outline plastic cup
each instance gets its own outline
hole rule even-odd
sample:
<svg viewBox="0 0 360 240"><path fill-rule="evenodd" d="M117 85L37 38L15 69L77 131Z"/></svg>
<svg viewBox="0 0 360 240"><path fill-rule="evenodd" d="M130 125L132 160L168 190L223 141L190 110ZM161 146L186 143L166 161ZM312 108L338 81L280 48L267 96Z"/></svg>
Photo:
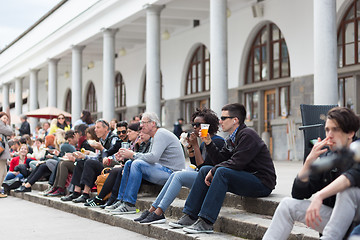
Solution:
<svg viewBox="0 0 360 240"><path fill-rule="evenodd" d="M128 142L122 142L121 144L121 148L128 149L130 148L130 143Z"/></svg>
<svg viewBox="0 0 360 240"><path fill-rule="evenodd" d="M201 124L201 137L206 137L208 135L208 131L210 124Z"/></svg>

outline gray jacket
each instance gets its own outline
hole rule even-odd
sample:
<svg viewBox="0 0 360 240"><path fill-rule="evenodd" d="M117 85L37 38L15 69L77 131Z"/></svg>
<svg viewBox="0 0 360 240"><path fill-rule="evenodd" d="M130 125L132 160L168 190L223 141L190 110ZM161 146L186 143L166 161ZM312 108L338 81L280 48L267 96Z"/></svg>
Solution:
<svg viewBox="0 0 360 240"><path fill-rule="evenodd" d="M9 147L8 142L6 137L9 136L11 136L13 134L13 130L12 130L11 126L7 125L2 121L0 119L0 138L4 139L5 145L5 151L0 156L0 160L6 160L11 158L9 150Z"/></svg>

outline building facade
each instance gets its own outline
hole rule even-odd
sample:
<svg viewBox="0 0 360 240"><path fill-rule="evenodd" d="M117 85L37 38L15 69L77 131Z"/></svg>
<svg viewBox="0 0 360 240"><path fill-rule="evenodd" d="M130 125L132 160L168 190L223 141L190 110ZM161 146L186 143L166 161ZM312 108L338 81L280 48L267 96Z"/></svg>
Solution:
<svg viewBox="0 0 360 240"><path fill-rule="evenodd" d="M246 123L264 137L275 160L297 159L302 161L303 151L303 137L298 128L301 123L300 104L337 104L349 107L358 113L360 109L359 94L359 33L358 28L360 0L263 0L92 0L86 1L64 0L23 34L0 52L0 79L3 109L10 105L13 112L19 115L27 111L48 106L54 106L72 113L73 121L79 119L82 108L90 110L96 118L130 120L133 116L145 111L154 111L160 115L163 125L170 129L177 118L182 117L189 123L191 115L197 107L210 107L220 115L222 105L232 102L242 102L247 109Z"/></svg>

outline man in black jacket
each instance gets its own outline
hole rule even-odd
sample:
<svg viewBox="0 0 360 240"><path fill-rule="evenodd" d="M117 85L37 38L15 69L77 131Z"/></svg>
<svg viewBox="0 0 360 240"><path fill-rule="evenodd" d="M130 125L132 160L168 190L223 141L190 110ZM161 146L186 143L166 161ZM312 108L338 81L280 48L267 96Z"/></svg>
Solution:
<svg viewBox="0 0 360 240"><path fill-rule="evenodd" d="M98 155L94 157L90 157L79 152L74 153L77 159L77 163L75 168L71 182L75 187L73 193L65 197L62 197L61 200L66 201L72 201L76 203L84 203L90 198L89 194L91 189L94 185L96 178L101 172L103 168L103 159L110 156L114 154L120 149L122 141L119 139L117 135L111 132L109 127L109 123L101 119L96 121L95 128L95 132L100 141L100 143L91 144L91 146L100 151ZM83 192L81 195L81 186L85 186Z"/></svg>
<svg viewBox="0 0 360 240"><path fill-rule="evenodd" d="M31 133L30 129L30 125L28 121L27 120L27 116L23 115L20 118L22 122L21 126L20 127L19 129L18 127L19 133L19 135L22 136L26 134L30 135Z"/></svg>
<svg viewBox="0 0 360 240"><path fill-rule="evenodd" d="M173 227L185 227L183 230L189 233L209 233L213 232L213 225L217 218L227 191L243 196L254 197L265 197L269 195L275 187L276 181L276 176L274 166L268 148L258 135L253 129L247 128L244 122L246 111L243 105L236 103L225 105L222 109L220 124L224 132L228 132L230 135L227 139L222 149L218 149L212 141L209 135L201 138L205 143L208 156L218 165L212 166L203 166L200 170L185 204L184 211L185 215L176 223L169 223Z"/></svg>
<svg viewBox="0 0 360 240"><path fill-rule="evenodd" d="M284 198L279 205L274 215L272 223L262 239L270 240L274 239L278 240L287 239L293 227L294 221L299 221L305 223L310 227L322 233L331 216L334 205L338 200L334 194L344 189L343 186L335 189L332 187L329 195L328 187L344 178L352 179L351 175L352 170L341 169L336 167L321 174L311 172L310 168L314 161L322 154L330 155L340 148L348 148L352 142L355 134L359 127L359 119L352 110L342 107L337 107L332 109L328 112L325 126L326 136L323 140L319 139L306 159L303 166L294 181L292 192L292 198ZM342 239L348 228L340 222L333 233L326 238L321 239ZM313 200L303 200L311 197L315 193ZM349 187L351 180L347 181ZM330 152L326 147L329 147Z"/></svg>

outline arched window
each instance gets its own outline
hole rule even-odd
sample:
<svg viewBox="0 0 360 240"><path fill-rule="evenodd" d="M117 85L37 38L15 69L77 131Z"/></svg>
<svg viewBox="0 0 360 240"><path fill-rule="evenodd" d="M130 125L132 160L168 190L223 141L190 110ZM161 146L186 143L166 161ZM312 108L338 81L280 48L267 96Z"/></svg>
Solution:
<svg viewBox="0 0 360 240"><path fill-rule="evenodd" d="M208 50L205 45L201 45L192 53L188 67L186 78L185 90L185 94L188 97L184 101L184 116L181 116L184 118L185 122L189 123L191 119L191 115L195 112L196 108L202 108L206 107L209 108L210 104L210 98L209 94L210 88L210 54Z"/></svg>
<svg viewBox="0 0 360 240"><path fill-rule="evenodd" d="M85 109L87 109L91 112L93 113L97 112L97 106L96 93L95 88L93 83L91 82L89 85L88 90L86 96L86 100Z"/></svg>
<svg viewBox="0 0 360 240"><path fill-rule="evenodd" d="M249 84L261 81L282 78L290 76L290 65L287 47L285 40L281 32L278 27L274 24L270 23L261 28L256 35L254 40L251 46L250 51L248 56L247 65L246 79L245 83Z"/></svg>
<svg viewBox="0 0 360 240"><path fill-rule="evenodd" d="M117 108L126 106L126 93L125 84L121 73L117 73L115 79L115 107Z"/></svg>
<svg viewBox="0 0 360 240"><path fill-rule="evenodd" d="M210 55L208 50L205 45L200 45L194 52L191 58L190 64L189 64L188 68L186 86L185 96L186 95L208 91L210 90Z"/></svg>
<svg viewBox="0 0 360 240"><path fill-rule="evenodd" d="M261 131L267 131L271 133L271 121L278 117L286 118L290 113L290 81L275 81L278 79L290 78L290 63L287 46L285 39L279 28L273 23L267 23L256 33L249 49L246 65L245 80L246 89L242 91L244 103L247 110L246 120L256 122L255 129ZM268 82L265 87L261 82ZM264 119L259 119L260 115Z"/></svg>
<svg viewBox="0 0 360 240"><path fill-rule="evenodd" d="M69 89L66 96L65 109L65 111L71 113L71 106L72 102L71 101L72 93L70 89Z"/></svg>
<svg viewBox="0 0 360 240"><path fill-rule="evenodd" d="M360 13L357 11L360 11L360 0L354 0L349 7L344 16L340 24L338 31L338 50L339 58L338 66L342 67L359 63L359 31L360 23L359 25L360 17Z"/></svg>

